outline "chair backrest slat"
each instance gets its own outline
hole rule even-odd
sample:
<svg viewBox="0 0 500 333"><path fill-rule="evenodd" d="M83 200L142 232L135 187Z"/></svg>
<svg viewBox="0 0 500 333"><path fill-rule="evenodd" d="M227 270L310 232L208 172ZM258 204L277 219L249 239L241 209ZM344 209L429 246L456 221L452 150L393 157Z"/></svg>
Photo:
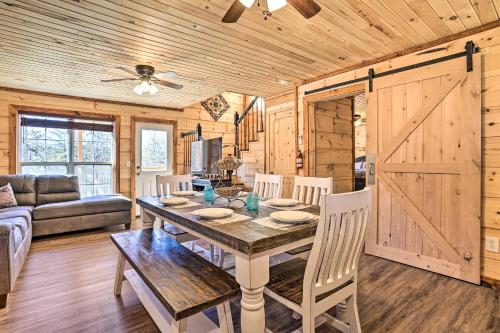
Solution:
<svg viewBox="0 0 500 333"><path fill-rule="evenodd" d="M307 264L304 280L304 300L334 289L346 282L356 277L359 258L365 238L367 225L372 201L372 195L370 187L361 191L339 194L331 194L321 195L321 214L313 246Z"/></svg>
<svg viewBox="0 0 500 333"><path fill-rule="evenodd" d="M253 192L258 193L259 197L268 198L282 198L283 181L283 176L279 175L266 174L262 174L256 173L255 178L254 188Z"/></svg>
<svg viewBox="0 0 500 333"><path fill-rule="evenodd" d="M189 174L185 175L156 175L156 181L157 195L167 195L172 193L176 191L187 191L193 189L192 184L192 176Z"/></svg>
<svg viewBox="0 0 500 333"><path fill-rule="evenodd" d="M320 203L320 198L322 194L331 194L333 186L333 179L330 177L326 178L310 177L294 176L294 188L292 198L304 204L317 205Z"/></svg>

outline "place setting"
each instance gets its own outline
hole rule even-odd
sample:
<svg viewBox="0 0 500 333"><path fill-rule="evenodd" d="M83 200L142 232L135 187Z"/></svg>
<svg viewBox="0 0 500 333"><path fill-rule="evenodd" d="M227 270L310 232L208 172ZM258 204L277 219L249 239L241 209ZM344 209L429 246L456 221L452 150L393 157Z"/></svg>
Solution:
<svg viewBox="0 0 500 333"><path fill-rule="evenodd" d="M212 208L204 208L195 210L190 212L190 214L200 219L211 223L224 224L239 222L252 219L251 217L244 215L235 213L232 209L228 208L210 207Z"/></svg>
<svg viewBox="0 0 500 333"><path fill-rule="evenodd" d="M286 230L289 228L294 226L306 224L319 219L319 216L312 214L308 212L300 211L288 211L284 210L271 213L270 215L266 217L253 220L252 222L259 224L263 226L275 229L282 230Z"/></svg>
<svg viewBox="0 0 500 333"><path fill-rule="evenodd" d="M193 195L197 192L193 191L178 191L180 192L175 192L171 195L165 196L160 197L157 201L163 205L163 206L177 209L182 208L187 208L201 205L199 203L190 201L188 197ZM188 194L188 192L194 192L193 194Z"/></svg>
<svg viewBox="0 0 500 333"><path fill-rule="evenodd" d="M262 200L260 204L264 206L275 208L281 210L289 211L293 211L302 210L309 207L311 205L306 205L295 199L281 198L270 198L272 199Z"/></svg>

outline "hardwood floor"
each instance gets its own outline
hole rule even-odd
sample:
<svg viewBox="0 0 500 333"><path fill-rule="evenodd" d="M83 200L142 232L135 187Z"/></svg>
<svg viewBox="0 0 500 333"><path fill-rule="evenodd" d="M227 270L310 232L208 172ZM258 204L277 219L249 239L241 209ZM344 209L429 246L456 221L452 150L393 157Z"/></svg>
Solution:
<svg viewBox="0 0 500 333"><path fill-rule="evenodd" d="M0 332L158 332L156 327L126 282L121 297L114 297L113 290L117 251L109 238L109 233L121 230L117 228L39 239L35 239L14 291L9 297L7 308L0 311ZM363 332L500 332L500 319L499 292L371 256L365 255L360 260L359 309ZM266 309L268 326L275 332L288 332L300 326L300 322L291 319L291 311L267 298ZM231 305L237 333L239 331L239 299L234 299ZM317 332L332 332L327 326L321 326ZM208 311L208 315L216 321L216 311Z"/></svg>

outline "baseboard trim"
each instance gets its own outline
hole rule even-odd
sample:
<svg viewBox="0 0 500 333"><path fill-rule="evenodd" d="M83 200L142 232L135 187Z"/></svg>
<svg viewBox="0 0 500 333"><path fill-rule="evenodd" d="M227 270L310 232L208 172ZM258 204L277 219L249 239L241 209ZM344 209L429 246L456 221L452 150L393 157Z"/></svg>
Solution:
<svg viewBox="0 0 500 333"><path fill-rule="evenodd" d="M481 280L481 285L487 287L498 290L499 288L500 290L500 280L488 277L482 277Z"/></svg>

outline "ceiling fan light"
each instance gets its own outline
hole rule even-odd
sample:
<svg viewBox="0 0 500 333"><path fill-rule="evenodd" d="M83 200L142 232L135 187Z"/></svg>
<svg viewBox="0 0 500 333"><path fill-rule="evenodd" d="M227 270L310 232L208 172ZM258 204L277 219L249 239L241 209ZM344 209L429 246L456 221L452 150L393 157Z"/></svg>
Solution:
<svg viewBox="0 0 500 333"><path fill-rule="evenodd" d="M153 83L152 83L149 88L149 91L150 95L155 95L159 90L157 84Z"/></svg>
<svg viewBox="0 0 500 333"><path fill-rule="evenodd" d="M254 0L239 0L245 7L250 8L253 4L256 1Z"/></svg>
<svg viewBox="0 0 500 333"><path fill-rule="evenodd" d="M287 0L269 0L267 1L268 9L271 13L272 12L277 10L287 5Z"/></svg>
<svg viewBox="0 0 500 333"><path fill-rule="evenodd" d="M142 90L142 92L145 92L149 90L150 89L150 85L148 81L149 80L142 80L142 83L141 81L140 86Z"/></svg>
<svg viewBox="0 0 500 333"><path fill-rule="evenodd" d="M136 93L138 95L142 95L143 91L142 86L141 88L141 84L137 84L133 89L134 93Z"/></svg>

